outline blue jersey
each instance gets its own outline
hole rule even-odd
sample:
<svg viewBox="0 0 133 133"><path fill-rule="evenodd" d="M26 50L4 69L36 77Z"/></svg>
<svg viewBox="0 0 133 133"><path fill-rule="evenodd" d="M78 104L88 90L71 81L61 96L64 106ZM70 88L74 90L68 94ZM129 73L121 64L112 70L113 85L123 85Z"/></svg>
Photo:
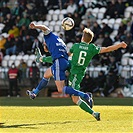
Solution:
<svg viewBox="0 0 133 133"><path fill-rule="evenodd" d="M54 61L59 58L62 57L68 60L68 56L65 43L64 44L63 40L51 32L47 35L44 35L44 38L49 51L52 57L53 62Z"/></svg>

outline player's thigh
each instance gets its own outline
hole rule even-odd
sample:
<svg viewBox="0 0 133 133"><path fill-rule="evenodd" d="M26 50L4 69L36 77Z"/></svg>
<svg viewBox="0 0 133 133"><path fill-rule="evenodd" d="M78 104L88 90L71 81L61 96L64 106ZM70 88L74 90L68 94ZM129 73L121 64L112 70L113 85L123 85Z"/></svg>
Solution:
<svg viewBox="0 0 133 133"><path fill-rule="evenodd" d="M53 76L51 69L51 67L47 69L44 74L44 78L48 78L47 79Z"/></svg>
<svg viewBox="0 0 133 133"><path fill-rule="evenodd" d="M69 86L70 86L75 89L78 90L80 90L80 84L83 78L84 77L80 74L70 74L69 81Z"/></svg>

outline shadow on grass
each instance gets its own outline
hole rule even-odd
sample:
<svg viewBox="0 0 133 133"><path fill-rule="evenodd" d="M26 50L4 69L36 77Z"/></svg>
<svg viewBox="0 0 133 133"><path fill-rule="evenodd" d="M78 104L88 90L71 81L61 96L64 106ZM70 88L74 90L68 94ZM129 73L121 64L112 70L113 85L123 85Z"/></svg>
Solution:
<svg viewBox="0 0 133 133"><path fill-rule="evenodd" d="M42 123L30 124L23 124L9 125L5 125L5 123L0 123L0 128L25 128L36 129L38 128L34 126L38 126L41 125L39 126L43 125L41 126L50 125L60 125L65 124L63 125L67 124L76 123L81 123L81 121L80 120L76 120L74 121L69 121L57 122L59 121L55 122L46 122ZM95 122L93 121L88 121L91 122Z"/></svg>
<svg viewBox="0 0 133 133"><path fill-rule="evenodd" d="M1 123L0 128L25 128L38 129L34 127L33 126L37 125L35 124L24 124L10 125L6 125L2 124Z"/></svg>

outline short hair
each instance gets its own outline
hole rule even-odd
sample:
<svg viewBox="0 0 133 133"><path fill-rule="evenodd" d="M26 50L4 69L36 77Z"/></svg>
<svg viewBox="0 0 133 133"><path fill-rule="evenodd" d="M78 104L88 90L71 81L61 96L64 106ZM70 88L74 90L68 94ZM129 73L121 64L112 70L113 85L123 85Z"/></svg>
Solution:
<svg viewBox="0 0 133 133"><path fill-rule="evenodd" d="M85 28L83 31L83 38L86 43L90 43L92 40L94 36L94 34L89 28Z"/></svg>

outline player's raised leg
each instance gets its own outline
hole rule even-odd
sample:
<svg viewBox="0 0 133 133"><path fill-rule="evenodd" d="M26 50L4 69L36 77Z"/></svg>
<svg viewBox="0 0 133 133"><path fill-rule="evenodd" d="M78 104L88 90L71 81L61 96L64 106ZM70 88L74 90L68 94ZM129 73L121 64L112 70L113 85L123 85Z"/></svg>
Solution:
<svg viewBox="0 0 133 133"><path fill-rule="evenodd" d="M33 99L35 98L42 89L46 87L49 81L49 79L52 75L51 68L49 68L45 71L44 76L40 82L39 82L38 86L34 89L32 90L34 91L30 91L28 90L27 89L26 94L29 95L30 98Z"/></svg>

